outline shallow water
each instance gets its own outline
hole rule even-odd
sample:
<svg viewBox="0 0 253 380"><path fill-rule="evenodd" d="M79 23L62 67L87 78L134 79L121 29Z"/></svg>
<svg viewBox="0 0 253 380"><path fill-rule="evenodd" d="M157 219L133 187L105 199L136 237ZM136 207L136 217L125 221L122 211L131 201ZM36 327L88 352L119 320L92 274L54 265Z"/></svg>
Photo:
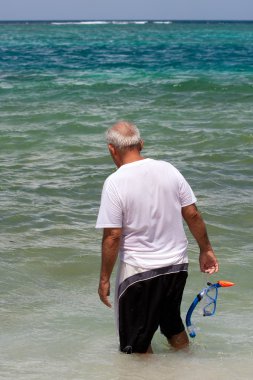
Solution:
<svg viewBox="0 0 253 380"><path fill-rule="evenodd" d="M0 24L0 141L1 179L0 280L1 284L0 315L1 334L0 377L4 379L154 379L195 378L252 379L252 362L253 332L252 321L253 301L249 295L252 288L252 166L253 69L252 52L253 23L93 24L29 24ZM139 126L145 141L144 156L165 159L176 165L190 182L198 199L198 205L207 223L209 234L220 262L220 272L211 279L235 281L236 287L220 290L216 316L204 319L199 309L192 317L198 333L188 353L174 353L157 332L153 343L154 355L144 357L136 355L126 356L119 353L113 322L113 312L102 305L97 296L97 284L100 262L100 234L94 228L103 181L114 169L105 146L103 132L117 119L130 119ZM199 273L196 244L189 235L190 271L182 306L183 316L194 297L210 279Z"/></svg>

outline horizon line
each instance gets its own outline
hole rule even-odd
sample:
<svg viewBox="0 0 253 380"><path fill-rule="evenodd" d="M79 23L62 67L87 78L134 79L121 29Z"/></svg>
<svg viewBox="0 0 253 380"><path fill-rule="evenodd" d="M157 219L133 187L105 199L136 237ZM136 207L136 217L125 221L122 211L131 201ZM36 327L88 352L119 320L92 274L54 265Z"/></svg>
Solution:
<svg viewBox="0 0 253 380"><path fill-rule="evenodd" d="M151 19L142 18L130 19L117 18L105 19L73 19L63 19L55 18L57 19L52 18L38 19L33 18L31 19L0 19L0 22L29 22L27 21L34 22L40 22L61 21L67 21L71 22L78 21L82 22L81 21L85 22L94 21L108 22L115 21L143 21L147 22L158 21L184 22L186 21L193 22L191 21L204 22L252 22L253 20L253 19L204 19L200 18L194 19L172 19L174 18L166 19L157 19L159 18Z"/></svg>

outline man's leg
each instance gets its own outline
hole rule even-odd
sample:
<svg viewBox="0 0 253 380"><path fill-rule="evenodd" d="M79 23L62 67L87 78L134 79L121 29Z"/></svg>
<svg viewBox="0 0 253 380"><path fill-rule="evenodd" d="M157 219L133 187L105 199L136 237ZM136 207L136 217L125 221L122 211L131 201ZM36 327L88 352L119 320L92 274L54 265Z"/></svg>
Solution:
<svg viewBox="0 0 253 380"><path fill-rule="evenodd" d="M181 332L181 333L174 335L169 339L168 340L168 341L172 347L178 350L186 348L189 346L189 340L186 332L184 331Z"/></svg>
<svg viewBox="0 0 253 380"><path fill-rule="evenodd" d="M166 281L167 292L164 304L161 313L160 322L161 332L166 336L169 343L174 349L178 350L186 348L189 344L189 340L181 317L180 309L183 292L185 285L187 277L187 271L181 271L174 273L167 275L169 276L164 277L164 281Z"/></svg>
<svg viewBox="0 0 253 380"><path fill-rule="evenodd" d="M153 354L153 352L151 344L150 344L146 352L146 354Z"/></svg>
<svg viewBox="0 0 253 380"><path fill-rule="evenodd" d="M156 295L161 287L159 286L160 276L143 281L137 281L130 285L119 298L118 309L119 323L120 350L126 353L152 353L151 344L153 336L159 325L159 312L160 294Z"/></svg>

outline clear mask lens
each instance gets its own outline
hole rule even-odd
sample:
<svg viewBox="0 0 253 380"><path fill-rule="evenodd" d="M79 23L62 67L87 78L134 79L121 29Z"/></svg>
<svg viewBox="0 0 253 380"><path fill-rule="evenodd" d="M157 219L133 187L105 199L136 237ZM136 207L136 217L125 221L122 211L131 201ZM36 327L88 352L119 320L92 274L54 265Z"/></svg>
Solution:
<svg viewBox="0 0 253 380"><path fill-rule="evenodd" d="M208 289L205 295L204 300L203 315L206 316L211 316L215 313L216 307L217 292L217 288L216 287L212 287Z"/></svg>

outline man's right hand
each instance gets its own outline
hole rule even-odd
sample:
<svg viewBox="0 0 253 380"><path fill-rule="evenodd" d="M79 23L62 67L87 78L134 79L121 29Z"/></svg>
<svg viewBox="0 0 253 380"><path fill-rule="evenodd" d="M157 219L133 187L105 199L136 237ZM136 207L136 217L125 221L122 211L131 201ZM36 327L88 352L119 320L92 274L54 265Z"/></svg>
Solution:
<svg viewBox="0 0 253 380"><path fill-rule="evenodd" d="M108 297L110 294L110 282L108 281L100 281L98 291L99 296L101 301L107 306L111 308L112 306L108 298Z"/></svg>

